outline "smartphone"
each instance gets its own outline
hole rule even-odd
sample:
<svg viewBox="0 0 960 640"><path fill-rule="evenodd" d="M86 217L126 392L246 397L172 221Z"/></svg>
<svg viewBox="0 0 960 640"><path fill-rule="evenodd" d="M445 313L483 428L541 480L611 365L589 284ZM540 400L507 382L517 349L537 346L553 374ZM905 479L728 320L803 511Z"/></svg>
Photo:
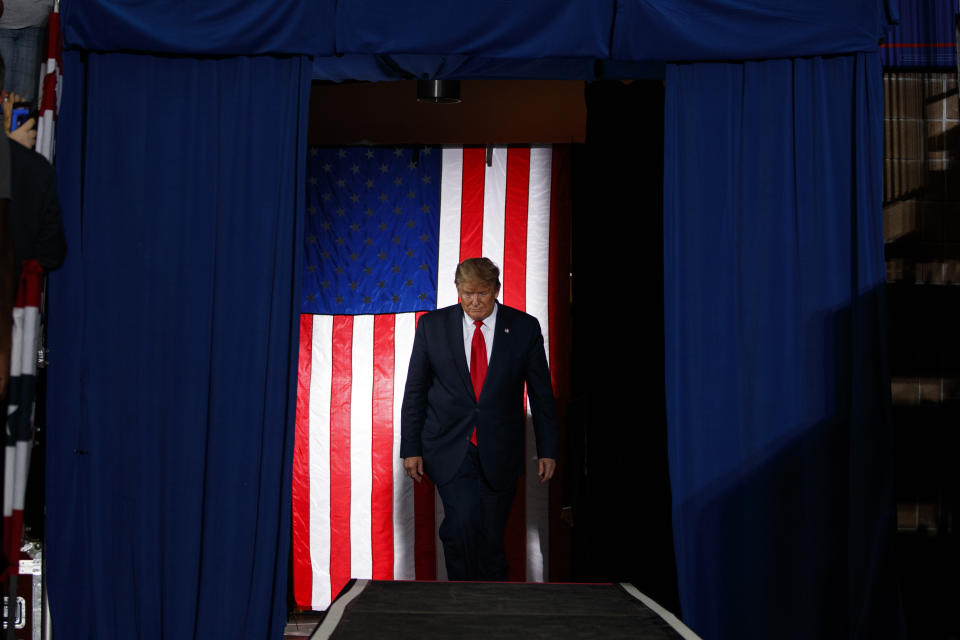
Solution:
<svg viewBox="0 0 960 640"><path fill-rule="evenodd" d="M13 132L31 117L36 118L38 114L38 111L32 107L31 103L27 102L16 102L13 106L10 131Z"/></svg>

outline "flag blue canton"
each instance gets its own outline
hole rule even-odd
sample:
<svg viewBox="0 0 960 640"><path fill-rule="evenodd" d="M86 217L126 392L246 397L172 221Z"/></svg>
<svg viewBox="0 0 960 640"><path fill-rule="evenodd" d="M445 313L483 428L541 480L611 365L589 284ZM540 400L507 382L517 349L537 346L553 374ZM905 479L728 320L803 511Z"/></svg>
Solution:
<svg viewBox="0 0 960 640"><path fill-rule="evenodd" d="M311 147L308 154L307 173L307 212L302 313L360 315L432 310L436 307L441 164L442 154L439 148Z"/></svg>

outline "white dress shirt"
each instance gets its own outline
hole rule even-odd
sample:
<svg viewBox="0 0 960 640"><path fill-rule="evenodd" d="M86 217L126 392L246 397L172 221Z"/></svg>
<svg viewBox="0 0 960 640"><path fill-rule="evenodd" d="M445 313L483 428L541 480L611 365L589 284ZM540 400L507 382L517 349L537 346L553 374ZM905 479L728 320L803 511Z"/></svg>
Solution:
<svg viewBox="0 0 960 640"><path fill-rule="evenodd" d="M491 358L499 303L495 303L492 313L482 321L481 330L485 342L487 359L488 365ZM471 361L472 342L476 327L473 320L464 312L463 315L463 336L466 359L469 369Z"/></svg>

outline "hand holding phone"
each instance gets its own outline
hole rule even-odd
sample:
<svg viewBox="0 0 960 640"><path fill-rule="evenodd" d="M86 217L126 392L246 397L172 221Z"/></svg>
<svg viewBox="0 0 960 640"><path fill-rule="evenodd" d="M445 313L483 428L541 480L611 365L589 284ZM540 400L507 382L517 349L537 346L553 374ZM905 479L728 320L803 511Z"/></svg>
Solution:
<svg viewBox="0 0 960 640"><path fill-rule="evenodd" d="M11 117L10 133L13 132L25 122L31 118L36 118L38 115L38 111L32 107L31 103L27 102L16 102L13 106Z"/></svg>

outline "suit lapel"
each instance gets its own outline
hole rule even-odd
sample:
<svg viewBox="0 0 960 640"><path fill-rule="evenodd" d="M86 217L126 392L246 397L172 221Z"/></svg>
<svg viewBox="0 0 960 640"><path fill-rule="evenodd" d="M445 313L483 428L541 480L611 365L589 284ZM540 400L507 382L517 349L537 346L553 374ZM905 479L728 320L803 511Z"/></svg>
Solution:
<svg viewBox="0 0 960 640"><path fill-rule="evenodd" d="M510 327L511 310L498 303L496 326L491 356L488 365L486 380L490 379L498 374L507 353L510 349L509 341L510 337L509 327ZM487 386L485 381L484 388Z"/></svg>
<svg viewBox="0 0 960 640"><path fill-rule="evenodd" d="M467 393L473 399L474 393L465 352L463 333L463 312L461 307L458 305L451 308L451 312L447 323L448 327L448 336L453 354L456 369Z"/></svg>

